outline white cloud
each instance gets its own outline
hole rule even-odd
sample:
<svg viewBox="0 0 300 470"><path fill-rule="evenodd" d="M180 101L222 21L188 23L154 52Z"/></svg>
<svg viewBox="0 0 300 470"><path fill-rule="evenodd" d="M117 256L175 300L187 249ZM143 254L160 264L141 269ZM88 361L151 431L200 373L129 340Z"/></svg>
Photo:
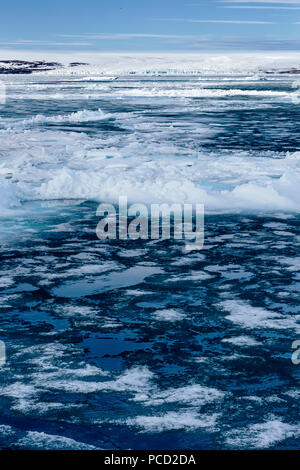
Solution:
<svg viewBox="0 0 300 470"><path fill-rule="evenodd" d="M172 18L157 18L154 20L159 21L167 21L182 22L197 23L201 23L222 24L254 24L259 25L276 24L278 23L267 21L261 21L239 20L216 20L194 19Z"/></svg>
<svg viewBox="0 0 300 470"><path fill-rule="evenodd" d="M166 39L200 39L203 37L199 35L185 35L163 34L158 34L136 33L83 33L78 35L57 35L57 37L72 38L98 39L110 39L114 40L127 39L143 38Z"/></svg>
<svg viewBox="0 0 300 470"><path fill-rule="evenodd" d="M10 41L0 42L1 47L2 46L24 46L22 45L31 46L93 46L94 44L95 43L85 42L56 42L46 41L24 40L17 40L15 41Z"/></svg>
<svg viewBox="0 0 300 470"><path fill-rule="evenodd" d="M300 4L300 0L219 0L220 3L265 3L269 4L267 3L277 4L275 3L282 4Z"/></svg>
<svg viewBox="0 0 300 470"><path fill-rule="evenodd" d="M239 20L194 20L192 19L188 20L182 20L196 23L213 23L232 24L264 24L262 25L271 24L276 24L276 23L268 21L257 21Z"/></svg>
<svg viewBox="0 0 300 470"><path fill-rule="evenodd" d="M220 8L229 9L255 9L259 10L263 9L288 10L300 10L300 7L282 6L265 6L251 5L245 6L239 5L231 6L223 6Z"/></svg>

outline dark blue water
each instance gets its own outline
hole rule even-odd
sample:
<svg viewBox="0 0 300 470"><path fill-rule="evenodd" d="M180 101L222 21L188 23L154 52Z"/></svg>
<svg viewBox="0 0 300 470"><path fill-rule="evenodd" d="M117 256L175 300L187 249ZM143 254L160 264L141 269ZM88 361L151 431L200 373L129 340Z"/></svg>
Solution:
<svg viewBox="0 0 300 470"><path fill-rule="evenodd" d="M7 365L2 369L1 424L8 426L0 444L4 447L19 447L25 432L43 432L102 448L218 448L255 445L257 423L266 422L265 433L274 433L273 422L280 419L288 426L275 448L297 448L297 439L289 432L297 425L299 368L291 363L291 343L297 337L299 313L299 285L290 264L297 259L300 218L285 220L247 216L207 216L206 221L206 245L203 251L187 253L182 243L171 241L98 241L94 235L96 205L85 203L73 208L59 204L62 215L36 213L38 208L32 208L30 222L26 221L16 239L1 245L2 278L9 284L2 288L1 336L7 345ZM167 319L169 310L182 314L176 322ZM68 220L68 230L50 231ZM122 285L114 288L114 282L123 272ZM40 230L28 233L25 229L38 226ZM248 433L243 444L243 433L246 428Z"/></svg>
<svg viewBox="0 0 300 470"><path fill-rule="evenodd" d="M110 98L51 100L10 99L1 110L4 138L8 136L7 119L25 119L40 113L48 117L68 115L82 109L95 111L100 108L111 117L103 121L33 123L15 131L16 138L23 134L24 147L15 151L12 158L19 158L7 180L23 191L19 206L1 217L0 339L7 345L7 362L0 370L0 448L48 448L157 449L299 448L299 388L300 368L292 363L292 342L299 339L300 217L280 204L275 212L245 207L237 211L205 215L205 245L202 251L186 252L184 242L173 240L101 241L96 238L97 203L76 197L72 201L50 195L51 202L34 201L51 171L55 182L65 167L79 172L88 170L86 153L107 149L107 165L119 155L111 156L112 145L126 157L129 136L136 135L139 150L158 144L140 157L152 162L173 151L165 147L155 156L160 145L175 145L180 158L190 161L199 149L209 158L245 153L244 166L240 166L242 183L247 181L247 167L258 155L263 159L264 182L281 178L279 165L287 153L298 151L299 109L294 103L257 98L256 107L249 98L229 98L153 101L129 98L115 99ZM222 201L223 191L237 186L238 167L222 175L226 165L211 180ZM220 130L217 134L198 135L193 131L201 125ZM125 181L129 171L118 167L111 171ZM269 85L268 90L291 90L290 84ZM149 125L141 130L132 128L134 118ZM40 135L46 155L43 161L36 132ZM7 154L2 149L2 160L8 169ZM92 149L86 139L99 139ZM166 174L172 172L172 165L166 160ZM252 169L248 182L256 182ZM173 131L165 126L174 123ZM79 158L71 159L82 150Z"/></svg>

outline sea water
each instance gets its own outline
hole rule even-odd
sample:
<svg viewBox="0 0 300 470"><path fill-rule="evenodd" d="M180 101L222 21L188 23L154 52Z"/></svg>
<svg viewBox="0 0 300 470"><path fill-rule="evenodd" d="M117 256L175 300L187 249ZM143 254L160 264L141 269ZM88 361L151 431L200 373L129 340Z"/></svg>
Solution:
<svg viewBox="0 0 300 470"><path fill-rule="evenodd" d="M299 367L292 363L292 343L299 338L300 240L300 158L297 77L285 74L267 74L260 70L221 73L213 70L189 73L121 74L110 78L90 68L79 73L53 73L5 77L6 101L0 108L0 241L1 245L0 318L0 340L6 344L6 362L0 367L0 444L2 448L41 449L162 449L299 448ZM205 203L205 242L203 250L188 252L181 240L97 240L97 207L100 202L116 203L121 194L133 203Z"/></svg>

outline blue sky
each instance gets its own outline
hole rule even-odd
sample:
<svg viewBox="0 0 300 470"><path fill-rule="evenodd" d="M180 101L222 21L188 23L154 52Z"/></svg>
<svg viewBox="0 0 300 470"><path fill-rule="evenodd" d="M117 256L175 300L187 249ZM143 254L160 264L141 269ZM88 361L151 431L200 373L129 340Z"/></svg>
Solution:
<svg viewBox="0 0 300 470"><path fill-rule="evenodd" d="M0 48L10 49L101 51L182 51L225 50L300 50L300 0L279 1L195 0L55 0L48 1L34 0L2 0L0 8L1 21L0 38Z"/></svg>

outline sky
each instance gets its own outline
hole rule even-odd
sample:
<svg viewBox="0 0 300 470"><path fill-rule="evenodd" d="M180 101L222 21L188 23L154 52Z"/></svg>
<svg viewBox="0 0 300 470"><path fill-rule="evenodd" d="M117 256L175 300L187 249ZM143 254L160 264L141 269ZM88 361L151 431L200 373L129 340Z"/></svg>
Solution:
<svg viewBox="0 0 300 470"><path fill-rule="evenodd" d="M238 51L287 50L295 51L300 50L300 0L260 0L254 1L236 0L80 0L1 0L0 9L1 26L0 31L0 49L25 50L78 51L100 52L119 51L188 51L192 52L212 50Z"/></svg>

